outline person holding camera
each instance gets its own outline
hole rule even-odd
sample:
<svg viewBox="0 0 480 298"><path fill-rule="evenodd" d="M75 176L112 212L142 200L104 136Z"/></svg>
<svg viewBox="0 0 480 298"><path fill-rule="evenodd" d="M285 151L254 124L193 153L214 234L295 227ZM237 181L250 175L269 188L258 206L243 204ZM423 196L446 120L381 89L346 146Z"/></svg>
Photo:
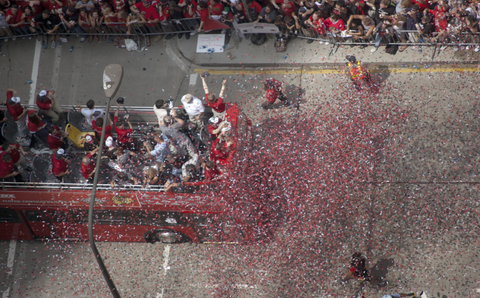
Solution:
<svg viewBox="0 0 480 298"><path fill-rule="evenodd" d="M58 12L60 19L65 25L68 28L72 31L78 34L86 34L85 30L78 25L79 18L79 14L76 10L75 7L62 7L62 9L59 9ZM85 41L87 35L82 35L80 39L80 43L81 42ZM59 42L59 45L61 45L61 42Z"/></svg>

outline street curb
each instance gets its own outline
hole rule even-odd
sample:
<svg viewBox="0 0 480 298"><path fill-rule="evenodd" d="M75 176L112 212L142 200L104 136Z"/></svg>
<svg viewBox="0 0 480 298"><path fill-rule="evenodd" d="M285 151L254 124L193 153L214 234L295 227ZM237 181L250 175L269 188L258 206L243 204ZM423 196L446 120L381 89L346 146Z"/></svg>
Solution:
<svg viewBox="0 0 480 298"><path fill-rule="evenodd" d="M186 57L178 46L176 38L166 41L167 47L167 53L176 64L182 63L181 69L188 74L184 67L191 69L200 68L231 69L236 69L241 70L265 68L276 69L298 69L302 68L323 69L338 69L339 66L344 66L344 63L333 63L329 62L325 63L255 63L202 63L196 64L190 59ZM377 67L382 69L389 68L401 68L412 65L419 66L419 68L425 68L437 66L463 68L479 67L480 63L480 60L471 60L467 62L461 61L451 61L447 62L443 61L423 61L408 61L384 63L374 62L366 62L364 64L374 68ZM170 55L176 55L173 57Z"/></svg>
<svg viewBox="0 0 480 298"><path fill-rule="evenodd" d="M200 66L194 65L192 61L188 59L183 55L178 47L177 40L176 38L173 38L169 40L165 40L166 52L167 56L187 75L194 71L192 70L199 67Z"/></svg>

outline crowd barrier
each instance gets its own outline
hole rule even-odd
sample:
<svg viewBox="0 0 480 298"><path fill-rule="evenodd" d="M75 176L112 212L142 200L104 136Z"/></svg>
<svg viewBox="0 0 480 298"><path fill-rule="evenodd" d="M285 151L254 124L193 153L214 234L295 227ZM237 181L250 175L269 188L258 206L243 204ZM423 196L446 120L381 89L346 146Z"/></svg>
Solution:
<svg viewBox="0 0 480 298"><path fill-rule="evenodd" d="M151 23L132 23L128 25L124 23L110 23L95 27L87 27L75 26L70 28L62 22L56 33L60 36L65 37L73 35L82 38L86 38L92 36L100 36L111 41L113 37L130 38L138 39L153 36L170 35L193 32L200 25L200 18L192 18L188 19L178 19L167 22ZM480 43L480 33L461 32L454 34L446 34L433 41L431 37L436 37L437 32L430 36L425 36L416 31L398 30L391 33L394 42L388 42L389 45L408 46L427 46L433 48L432 60L437 49L445 46L456 47L470 47L477 48ZM331 46L330 55L334 54L340 46L371 46L378 45L383 46L387 45L385 34L372 34L366 39L355 39L349 34L344 32L337 34L330 33L320 34L316 31L310 28L302 28L291 35L299 38L312 40L321 42ZM46 35L49 28L45 28L42 26L33 27L26 23L25 25L17 27L6 27L0 28L0 39L30 38L35 37L39 38ZM274 32L264 32L268 34L278 35L278 31Z"/></svg>

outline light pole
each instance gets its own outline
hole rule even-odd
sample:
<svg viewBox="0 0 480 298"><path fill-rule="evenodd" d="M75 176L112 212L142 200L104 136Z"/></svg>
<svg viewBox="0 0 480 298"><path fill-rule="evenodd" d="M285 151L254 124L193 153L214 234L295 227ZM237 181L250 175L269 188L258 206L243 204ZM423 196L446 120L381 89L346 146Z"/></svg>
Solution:
<svg viewBox="0 0 480 298"><path fill-rule="evenodd" d="M100 255L96 246L93 233L93 211L95 203L96 190L100 171L100 165L104 143L105 133L110 106L111 98L114 97L121 83L123 76L123 69L121 65L115 64L111 64L105 67L103 75L103 86L107 100L106 114L103 124L98 153L97 156L95 172L93 181L92 192L90 198L90 202L88 218L88 232L90 245L101 271L114 298L121 298Z"/></svg>

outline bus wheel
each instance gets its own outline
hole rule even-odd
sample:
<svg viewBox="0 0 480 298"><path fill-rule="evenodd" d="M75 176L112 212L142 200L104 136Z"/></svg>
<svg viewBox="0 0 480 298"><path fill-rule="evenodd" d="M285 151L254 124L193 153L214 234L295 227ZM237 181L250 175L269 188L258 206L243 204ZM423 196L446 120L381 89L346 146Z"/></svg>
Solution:
<svg viewBox="0 0 480 298"><path fill-rule="evenodd" d="M179 232L173 230L163 229L157 229L152 232L153 236L153 238L160 243L171 244L189 242L191 242L191 239L187 236Z"/></svg>

